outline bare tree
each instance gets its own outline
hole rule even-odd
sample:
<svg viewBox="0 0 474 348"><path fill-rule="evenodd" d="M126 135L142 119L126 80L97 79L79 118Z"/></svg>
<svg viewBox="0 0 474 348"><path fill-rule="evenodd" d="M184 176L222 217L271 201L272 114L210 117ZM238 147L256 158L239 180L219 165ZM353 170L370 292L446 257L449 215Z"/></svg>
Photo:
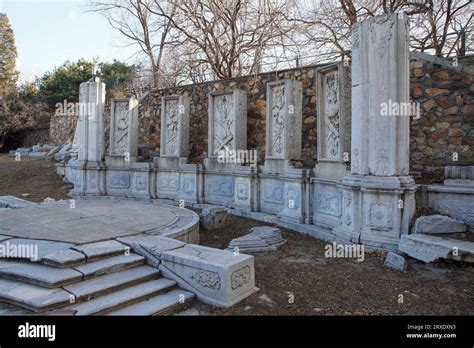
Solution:
<svg viewBox="0 0 474 348"><path fill-rule="evenodd" d="M425 14L420 15L413 19L414 34L412 38L412 47L421 51L432 51L435 55L440 56L449 57L454 53L459 54L459 45L462 29L471 28L473 19L473 8L471 0L436 0L438 1L428 0L428 9Z"/></svg>
<svg viewBox="0 0 474 348"><path fill-rule="evenodd" d="M254 71L267 52L269 47L279 44L282 37L291 31L291 26L285 23L284 13L291 10L290 1L286 0L206 0L185 0L174 3L177 11L175 17L167 16L176 32L176 38L183 43L187 42L195 48L192 64L208 64L216 78L228 78ZM154 12L154 8L150 7L149 11Z"/></svg>
<svg viewBox="0 0 474 348"><path fill-rule="evenodd" d="M457 51L461 33L461 28L468 28L472 22L472 4L470 0L414 0L410 1L404 0L319 0L311 6L306 6L304 11L300 10L303 15L288 19L300 24L299 29L304 28L305 36L307 40L304 46L317 51L322 60L333 60L350 55L351 43L350 35L353 25L357 22L383 13L404 12L408 15L411 25L411 47L418 50L431 52L436 55L446 57Z"/></svg>
<svg viewBox="0 0 474 348"><path fill-rule="evenodd" d="M161 70L164 52L167 46L171 44L169 40L171 27L171 20L175 14L175 8L172 3L165 3L164 8L158 1L146 0L105 0L99 1L91 0L90 4L92 11L96 11L102 13L112 27L120 32L126 39L128 45L134 45L138 46L140 51L145 54L151 69L151 75L154 86L159 86L160 80ZM166 16L161 14L166 11Z"/></svg>

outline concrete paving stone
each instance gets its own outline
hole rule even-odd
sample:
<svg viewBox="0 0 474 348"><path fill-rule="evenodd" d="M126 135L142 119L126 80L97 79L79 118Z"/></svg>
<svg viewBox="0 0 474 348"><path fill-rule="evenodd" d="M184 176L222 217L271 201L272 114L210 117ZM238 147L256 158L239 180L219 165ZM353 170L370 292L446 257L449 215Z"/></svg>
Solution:
<svg viewBox="0 0 474 348"><path fill-rule="evenodd" d="M162 277L161 279L153 280L130 287L120 290L104 296L101 296L90 301L71 306L70 309L75 310L77 315L82 315L105 314L110 311L118 310L119 309L130 304L138 302L145 299L156 295L161 292L165 291L176 285L176 282Z"/></svg>
<svg viewBox="0 0 474 348"><path fill-rule="evenodd" d="M65 286L63 288L76 296L76 300L80 300L84 298L95 297L102 294L120 289L126 286L130 286L156 277L160 274L159 270L149 266L138 266L138 267L100 276Z"/></svg>
<svg viewBox="0 0 474 348"><path fill-rule="evenodd" d="M66 291L58 288L54 289L49 289L17 281L0 278L0 301L1 301L16 305L36 312L43 311L58 307L69 303L70 299L70 294Z"/></svg>
<svg viewBox="0 0 474 348"><path fill-rule="evenodd" d="M129 252L130 248L128 246L115 240L106 240L108 241L97 242L79 245L76 245L73 249L78 251L86 255L88 261L98 259L104 256L110 255L114 255L123 254L128 250Z"/></svg>
<svg viewBox="0 0 474 348"><path fill-rule="evenodd" d="M176 289L160 295L153 297L141 302L131 305L119 310L109 313L109 315L129 316L140 315L144 315L148 316L153 315L166 315L171 314L181 307L185 306L188 302L194 298L194 294L180 289Z"/></svg>
<svg viewBox="0 0 474 348"><path fill-rule="evenodd" d="M88 279L93 277L126 269L134 267L140 265L144 263L144 258L141 256L133 254L123 255L115 256L88 263L73 268L84 275L84 279Z"/></svg>
<svg viewBox="0 0 474 348"><path fill-rule="evenodd" d="M70 269L62 269L39 264L10 261L11 265L7 267L0 268L0 276L10 279L24 282L35 285L42 286L48 288L53 288L72 283L82 279L82 274L76 270Z"/></svg>

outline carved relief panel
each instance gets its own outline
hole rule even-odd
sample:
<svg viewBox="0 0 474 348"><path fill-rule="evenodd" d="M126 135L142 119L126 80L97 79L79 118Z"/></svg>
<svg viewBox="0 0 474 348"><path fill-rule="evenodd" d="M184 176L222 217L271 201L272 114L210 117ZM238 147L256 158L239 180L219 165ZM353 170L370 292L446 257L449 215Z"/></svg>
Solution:
<svg viewBox="0 0 474 348"><path fill-rule="evenodd" d="M247 104L245 91L236 89L234 90L228 90L221 92L214 92L209 95L208 111L209 115L209 130L208 145L209 157L217 157L221 151L229 151L233 150L246 149L247 115Z"/></svg>
<svg viewBox="0 0 474 348"><path fill-rule="evenodd" d="M161 97L161 135L160 154L161 156L182 157L186 157L189 152L189 98L181 96Z"/></svg>
<svg viewBox="0 0 474 348"><path fill-rule="evenodd" d="M266 120L267 124L266 135L266 158L279 159L300 159L301 155L301 137L302 115L301 110L302 106L302 97L301 82L294 80L285 79L278 81L267 83L267 116Z"/></svg>
<svg viewBox="0 0 474 348"><path fill-rule="evenodd" d="M138 102L133 98L129 99L113 99L112 101L110 125L110 148L109 146L110 155L115 156L135 157L137 153L138 121Z"/></svg>
<svg viewBox="0 0 474 348"><path fill-rule="evenodd" d="M350 73L349 68L340 63L319 69L317 73L317 107L318 129L318 143L317 145L318 161L329 161L348 162L350 157L349 155L350 143L350 84L348 80Z"/></svg>

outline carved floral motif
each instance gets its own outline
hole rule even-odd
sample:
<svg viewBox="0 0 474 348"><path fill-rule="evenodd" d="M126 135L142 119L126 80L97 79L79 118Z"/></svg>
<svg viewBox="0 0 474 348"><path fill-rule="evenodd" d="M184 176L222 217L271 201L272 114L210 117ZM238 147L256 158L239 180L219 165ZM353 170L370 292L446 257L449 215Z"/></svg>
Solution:
<svg viewBox="0 0 474 348"><path fill-rule="evenodd" d="M110 181L108 186L111 188L115 188L124 189L129 188L130 184L130 178L128 173L115 173L117 174L112 174L110 177Z"/></svg>
<svg viewBox="0 0 474 348"><path fill-rule="evenodd" d="M178 112L178 100L170 100L165 100L165 123L166 136L165 153L168 155L176 155L178 151L178 145L179 147L178 138L179 117Z"/></svg>
<svg viewBox="0 0 474 348"><path fill-rule="evenodd" d="M129 142L128 136L129 130L128 102L115 102L115 114L114 135L113 154L118 155L124 155L128 152Z"/></svg>
<svg viewBox="0 0 474 348"><path fill-rule="evenodd" d="M273 97L272 114L272 149L272 153L278 155L283 155L284 139L284 135L285 115L284 111L285 101L285 89L284 85L277 85L272 88Z"/></svg>
<svg viewBox="0 0 474 348"><path fill-rule="evenodd" d="M325 139L326 143L325 150L325 154L326 158L338 158L340 154L340 119L338 98L339 90L339 78L336 70L334 73L328 74L326 75L324 84L325 92L324 110L325 126Z"/></svg>
<svg viewBox="0 0 474 348"><path fill-rule="evenodd" d="M391 204L386 202L372 201L369 206L368 215L369 226L374 229L379 230L387 230L391 229L392 219L392 213Z"/></svg>
<svg viewBox="0 0 474 348"><path fill-rule="evenodd" d="M338 217L342 216L341 215L341 209L340 194L336 191L332 191L321 189L317 192L317 211L321 213Z"/></svg>
<svg viewBox="0 0 474 348"><path fill-rule="evenodd" d="M249 186L248 182L241 180L243 181L238 181L237 186L237 198L240 200L247 200L249 196Z"/></svg>
<svg viewBox="0 0 474 348"><path fill-rule="evenodd" d="M200 286L209 288L215 290L219 290L221 286L221 283L220 278L218 274L214 272L202 270L200 270L192 275L191 274L191 279L192 279L197 282Z"/></svg>
<svg viewBox="0 0 474 348"><path fill-rule="evenodd" d="M270 203L274 203L279 204L283 203L283 187L279 185L275 185L267 184L263 186L263 200Z"/></svg>
<svg viewBox="0 0 474 348"><path fill-rule="evenodd" d="M249 266L245 266L245 267L233 272L231 276L231 286L233 290L235 290L249 283L251 278L251 270Z"/></svg>
<svg viewBox="0 0 474 348"><path fill-rule="evenodd" d="M229 196L233 196L234 193L233 188L233 179L230 177L224 177L222 178L213 178L209 180L207 185L207 189L206 191L211 195Z"/></svg>
<svg viewBox="0 0 474 348"><path fill-rule="evenodd" d="M173 176L160 176L158 180L158 189L164 191L177 191L179 186L177 177Z"/></svg>
<svg viewBox="0 0 474 348"><path fill-rule="evenodd" d="M135 189L138 191L142 191L146 189L146 178L141 175L139 175L135 177Z"/></svg>

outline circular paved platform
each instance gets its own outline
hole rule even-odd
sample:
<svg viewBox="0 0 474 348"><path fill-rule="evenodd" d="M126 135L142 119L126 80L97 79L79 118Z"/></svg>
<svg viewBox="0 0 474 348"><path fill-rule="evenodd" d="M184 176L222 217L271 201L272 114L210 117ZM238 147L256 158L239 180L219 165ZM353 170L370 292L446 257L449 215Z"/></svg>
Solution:
<svg viewBox="0 0 474 348"><path fill-rule="evenodd" d="M0 235L11 236L21 238L49 240L80 244L111 239L119 237L144 233L157 234L182 240L186 242L193 242L189 236L190 233L198 233L199 223L199 216L190 210L172 206L127 200L76 200L74 207L67 201L63 201L37 205L18 209L0 210Z"/></svg>

